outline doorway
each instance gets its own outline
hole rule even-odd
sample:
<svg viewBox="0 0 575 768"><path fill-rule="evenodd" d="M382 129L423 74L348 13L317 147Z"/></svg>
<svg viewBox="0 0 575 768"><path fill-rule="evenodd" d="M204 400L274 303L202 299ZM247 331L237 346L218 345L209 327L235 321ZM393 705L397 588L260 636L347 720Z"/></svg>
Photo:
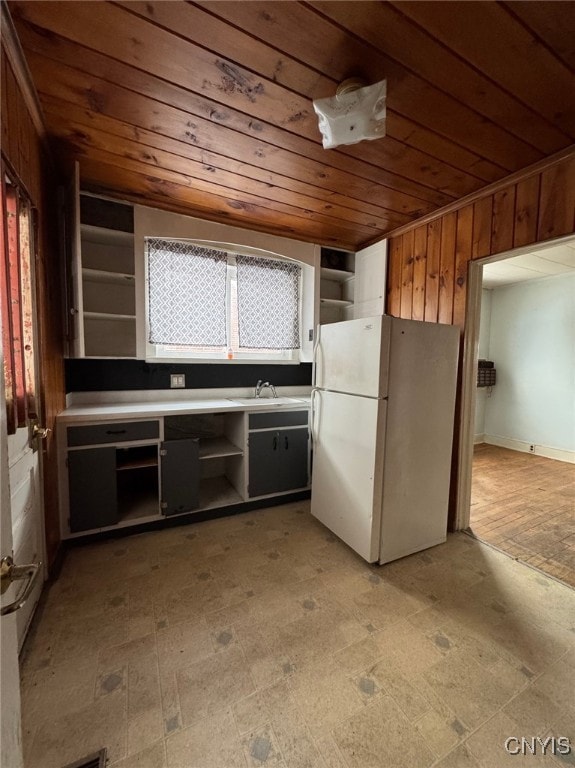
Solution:
<svg viewBox="0 0 575 768"><path fill-rule="evenodd" d="M473 355L467 348L466 381L469 388L464 402L467 419L467 458L469 469L469 494L467 515L461 514L460 525L479 539L575 587L575 521L573 515L575 492L573 465L575 461L575 409L572 397L572 383L575 376L575 358L573 351L575 320L572 298L575 292L575 238L564 238L546 246L513 252L471 267L468 348L473 340Z"/></svg>

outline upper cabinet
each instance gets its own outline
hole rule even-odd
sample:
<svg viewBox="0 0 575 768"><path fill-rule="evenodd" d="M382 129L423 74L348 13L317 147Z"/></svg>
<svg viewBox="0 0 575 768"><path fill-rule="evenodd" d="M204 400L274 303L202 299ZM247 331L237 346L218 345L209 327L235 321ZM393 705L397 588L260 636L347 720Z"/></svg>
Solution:
<svg viewBox="0 0 575 768"><path fill-rule="evenodd" d="M355 268L354 318L375 316L384 314L385 310L386 280L387 250L387 241L380 241L356 253Z"/></svg>
<svg viewBox="0 0 575 768"><path fill-rule="evenodd" d="M70 310L71 320L69 327L70 351L75 357L136 357L136 306L133 209L131 205L105 199L79 192L75 183L74 204L75 221L72 230L71 272L73 287Z"/></svg>
<svg viewBox="0 0 575 768"><path fill-rule="evenodd" d="M321 247L320 276L320 294L319 319L320 325L354 318L355 268L355 253Z"/></svg>

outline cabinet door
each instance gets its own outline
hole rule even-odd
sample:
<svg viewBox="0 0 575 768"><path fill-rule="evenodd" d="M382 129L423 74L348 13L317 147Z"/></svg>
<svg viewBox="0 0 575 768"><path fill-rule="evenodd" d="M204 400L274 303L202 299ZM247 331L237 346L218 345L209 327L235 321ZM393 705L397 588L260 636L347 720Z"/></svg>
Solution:
<svg viewBox="0 0 575 768"><path fill-rule="evenodd" d="M119 519L117 502L116 447L86 449L68 452L69 502L71 532L78 532L117 524Z"/></svg>
<svg viewBox="0 0 575 768"><path fill-rule="evenodd" d="M167 441L161 444L161 453L162 513L167 516L183 513L196 509L199 505L199 441L196 437L187 439Z"/></svg>
<svg viewBox="0 0 575 768"><path fill-rule="evenodd" d="M249 471L248 492L250 497L254 497L278 492L281 488L280 465L280 430L251 432L249 436Z"/></svg>
<svg viewBox="0 0 575 768"><path fill-rule="evenodd" d="M305 488L308 484L308 442L309 436L307 428L303 429L281 430L279 434L279 484L278 491L285 491L294 489Z"/></svg>
<svg viewBox="0 0 575 768"><path fill-rule="evenodd" d="M67 288L67 296L68 304L66 316L69 351L74 357L84 357L85 353L84 344L84 337L81 252L80 217L80 180L79 163L75 161L73 175L68 184L65 217L66 243L66 265L68 281Z"/></svg>

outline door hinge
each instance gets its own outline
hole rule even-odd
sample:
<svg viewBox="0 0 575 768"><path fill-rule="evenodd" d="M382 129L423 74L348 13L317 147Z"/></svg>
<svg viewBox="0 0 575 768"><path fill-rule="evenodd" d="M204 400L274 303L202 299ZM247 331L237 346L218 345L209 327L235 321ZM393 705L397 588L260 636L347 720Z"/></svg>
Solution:
<svg viewBox="0 0 575 768"><path fill-rule="evenodd" d="M66 456L65 463L66 468L70 467L69 466L69 462L67 457Z"/></svg>
<svg viewBox="0 0 575 768"><path fill-rule="evenodd" d="M167 449L160 449L159 454L162 457L167 455Z"/></svg>
<svg viewBox="0 0 575 768"><path fill-rule="evenodd" d="M161 501L160 506L161 509L167 509L168 507L168 506L167 502L163 501Z"/></svg>

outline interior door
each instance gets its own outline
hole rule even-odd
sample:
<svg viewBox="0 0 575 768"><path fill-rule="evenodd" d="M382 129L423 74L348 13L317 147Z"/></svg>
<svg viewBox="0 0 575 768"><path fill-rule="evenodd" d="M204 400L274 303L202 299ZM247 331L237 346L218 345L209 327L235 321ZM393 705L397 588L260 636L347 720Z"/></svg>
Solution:
<svg viewBox="0 0 575 768"><path fill-rule="evenodd" d="M16 621L16 612L0 617L0 688L2 692L2 704L0 708L0 764L6 768L22 768L23 762L21 735L20 694L18 648ZM7 409L4 376L0 376L0 558L9 557L13 555L12 542L12 523L10 501L7 432ZM7 314L5 297L1 296L2 308L1 322L3 331ZM4 216L0 216L0 244L4 244ZM0 334L0 358L4 364L3 334Z"/></svg>
<svg viewBox="0 0 575 768"><path fill-rule="evenodd" d="M9 508L11 527L11 556L15 564L20 565L45 561L41 467L39 440L47 434L39 425L38 416L39 404L36 302L34 271L35 243L32 206L15 183L3 173L2 184L2 255L1 286L3 354L5 380L4 409L6 415L8 480L9 496L6 501ZM16 615L18 646L22 645L42 589L43 578L37 578L32 593Z"/></svg>
<svg viewBox="0 0 575 768"><path fill-rule="evenodd" d="M17 612L0 617L0 686L2 693L2 705L0 709L0 764L5 768L22 768L23 763L21 737L20 712L20 690L17 631L16 623ZM8 456L6 410L6 403L3 378L0 377L1 397L0 402L0 554L2 558L12 556L12 522L10 508L10 497L8 477Z"/></svg>

